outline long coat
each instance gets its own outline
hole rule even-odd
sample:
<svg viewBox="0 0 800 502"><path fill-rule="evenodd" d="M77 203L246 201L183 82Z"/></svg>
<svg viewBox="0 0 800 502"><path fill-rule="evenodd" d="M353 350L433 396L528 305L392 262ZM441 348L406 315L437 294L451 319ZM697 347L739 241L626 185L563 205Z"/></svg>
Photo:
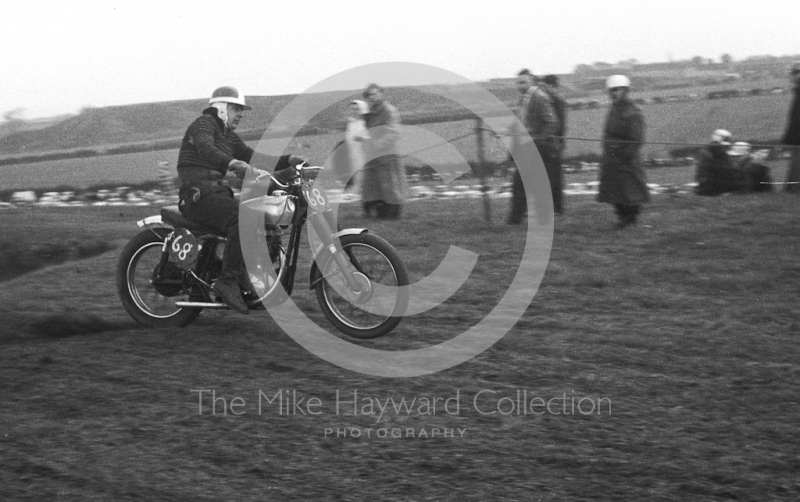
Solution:
<svg viewBox="0 0 800 502"><path fill-rule="evenodd" d="M794 98L789 112L786 130L782 142L787 145L800 145L800 85L794 88Z"/></svg>
<svg viewBox="0 0 800 502"><path fill-rule="evenodd" d="M405 170L399 154L399 144L401 129L399 111L386 101L373 107L364 117L367 128L371 137L364 144L366 161L362 181L362 202L381 201L391 204L401 205L405 202L407 194L407 183Z"/></svg>
<svg viewBox="0 0 800 502"><path fill-rule="evenodd" d="M643 114L639 107L626 98L613 104L607 116L604 133L603 155L600 173L600 185L597 201L613 204L637 206L649 201L649 192L647 187L646 176L640 160L640 150L644 138L645 128Z"/></svg>

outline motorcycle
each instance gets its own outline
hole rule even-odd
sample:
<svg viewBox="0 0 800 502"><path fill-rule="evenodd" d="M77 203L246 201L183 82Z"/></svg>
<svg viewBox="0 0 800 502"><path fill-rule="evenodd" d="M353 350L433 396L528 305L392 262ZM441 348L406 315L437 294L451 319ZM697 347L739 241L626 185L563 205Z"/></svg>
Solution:
<svg viewBox="0 0 800 502"><path fill-rule="evenodd" d="M262 310L286 302L292 295L303 227L309 222L317 241L312 240L312 262L309 283L326 318L335 328L349 336L360 339L377 338L390 332L400 323L408 304L408 274L402 259L389 242L363 228L338 229L326 190L313 184L322 168L302 165L296 167L296 175L287 185L263 170L256 178L256 184L268 177L277 189L265 195L244 200L240 212L240 229L243 216L249 214L264 220L257 228L256 242L263 244L254 267L248 267L252 288L242 288L243 297L250 310ZM131 239L123 249L119 258L116 274L118 294L125 309L137 323L150 327L182 327L192 323L204 309L222 310L229 309L215 293L213 286L220 273L227 240L222 234L187 220L175 206L166 206L159 213L136 222L143 231ZM288 234L288 244L283 246L282 236Z"/></svg>

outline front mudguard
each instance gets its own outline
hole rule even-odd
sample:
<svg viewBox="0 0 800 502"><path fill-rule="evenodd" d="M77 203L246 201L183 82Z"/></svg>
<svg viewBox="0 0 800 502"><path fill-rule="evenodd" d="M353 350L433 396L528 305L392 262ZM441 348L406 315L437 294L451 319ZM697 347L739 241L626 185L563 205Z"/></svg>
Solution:
<svg viewBox="0 0 800 502"><path fill-rule="evenodd" d="M138 227L147 229L154 228L171 228L171 226L163 222L161 215L153 215L155 216L150 216L136 222Z"/></svg>
<svg viewBox="0 0 800 502"><path fill-rule="evenodd" d="M317 258L327 259L330 254L330 250L321 245L313 252L313 260L311 269L309 282L310 288L313 290L318 282L322 279L322 275L317 264L318 262ZM349 235L359 235L368 232L368 230L363 228L348 228L333 234L334 237L339 238Z"/></svg>
<svg viewBox="0 0 800 502"><path fill-rule="evenodd" d="M164 222L160 215L153 215L137 221L137 225L139 228L146 229L157 234L154 230L161 228L170 230L174 230L173 226L169 225L168 223Z"/></svg>

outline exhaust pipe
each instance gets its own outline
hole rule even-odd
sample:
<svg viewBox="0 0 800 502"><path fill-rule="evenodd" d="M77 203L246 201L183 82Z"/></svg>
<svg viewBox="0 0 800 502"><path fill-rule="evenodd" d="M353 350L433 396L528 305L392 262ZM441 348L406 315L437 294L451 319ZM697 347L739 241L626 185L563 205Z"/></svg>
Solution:
<svg viewBox="0 0 800 502"><path fill-rule="evenodd" d="M175 306L183 308L193 308L216 309L229 309L229 307L223 303L211 302L200 302L180 301L175 302Z"/></svg>

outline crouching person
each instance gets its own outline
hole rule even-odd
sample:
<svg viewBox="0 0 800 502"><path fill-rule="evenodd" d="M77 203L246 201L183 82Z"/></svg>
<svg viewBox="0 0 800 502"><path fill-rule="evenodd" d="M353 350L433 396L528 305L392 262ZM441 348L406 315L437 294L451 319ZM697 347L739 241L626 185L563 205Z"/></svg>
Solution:
<svg viewBox="0 0 800 502"><path fill-rule="evenodd" d="M733 167L737 172L740 185L739 190L746 193L757 192L765 192L772 191L772 185L768 167L757 162L751 152L751 144L744 142L736 142L732 146L728 153L732 163Z"/></svg>
<svg viewBox="0 0 800 502"><path fill-rule="evenodd" d="M731 135L727 130L718 129L712 135L711 142L699 156L696 174L696 194L704 196L714 196L726 193L739 193L771 191L769 168L756 162L750 152L750 145L744 142L730 143Z"/></svg>
<svg viewBox="0 0 800 502"><path fill-rule="evenodd" d="M695 191L697 195L706 196L714 196L729 192L740 191L743 183L739 172L734 167L729 152L731 145L731 133L726 130L718 129L712 134L711 141L699 155L695 177L697 184Z"/></svg>

